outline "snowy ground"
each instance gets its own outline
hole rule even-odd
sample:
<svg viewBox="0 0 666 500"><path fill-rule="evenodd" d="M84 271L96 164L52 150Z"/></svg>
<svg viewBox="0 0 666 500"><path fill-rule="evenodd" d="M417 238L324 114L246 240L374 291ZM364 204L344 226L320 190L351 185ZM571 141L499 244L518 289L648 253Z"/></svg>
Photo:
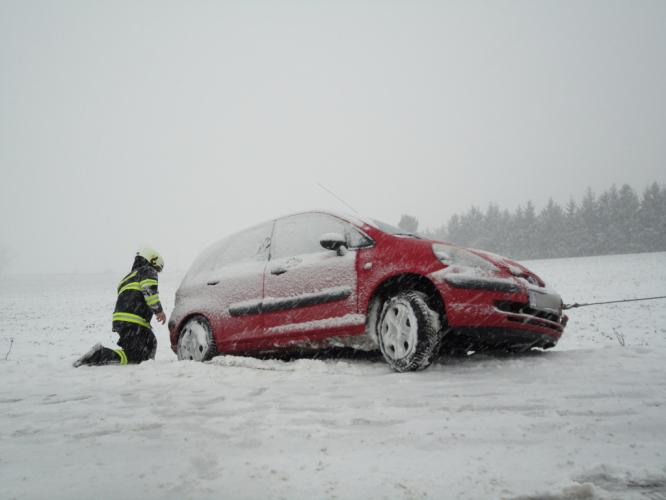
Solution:
<svg viewBox="0 0 666 500"><path fill-rule="evenodd" d="M666 300L574 309L565 337L554 351L507 357L474 356L467 359L442 360L423 373L394 374L378 359L302 359L290 362L221 356L206 364L176 361L169 348L166 327L156 327L160 344L156 361L134 366L72 369L71 362L94 342L115 343L109 326L118 276L0 276L0 498L91 498L379 498L666 499ZM570 303L666 294L666 253L528 262L529 266L548 280ZM169 309L179 277L165 275L160 291Z"/></svg>

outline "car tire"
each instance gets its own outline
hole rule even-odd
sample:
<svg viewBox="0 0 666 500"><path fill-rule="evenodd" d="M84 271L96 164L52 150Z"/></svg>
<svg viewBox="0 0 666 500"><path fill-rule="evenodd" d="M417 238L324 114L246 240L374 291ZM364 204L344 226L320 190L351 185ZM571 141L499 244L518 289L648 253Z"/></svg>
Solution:
<svg viewBox="0 0 666 500"><path fill-rule="evenodd" d="M212 358L217 352L216 346L210 325L206 318L202 316L194 316L186 321L180 332L177 344L176 354L179 360L183 360L206 361Z"/></svg>
<svg viewBox="0 0 666 500"><path fill-rule="evenodd" d="M429 366L438 354L443 336L442 323L439 314L430 308L426 301L424 294L414 291L400 292L384 301L377 326L377 337L381 353L390 367L399 372L422 370Z"/></svg>

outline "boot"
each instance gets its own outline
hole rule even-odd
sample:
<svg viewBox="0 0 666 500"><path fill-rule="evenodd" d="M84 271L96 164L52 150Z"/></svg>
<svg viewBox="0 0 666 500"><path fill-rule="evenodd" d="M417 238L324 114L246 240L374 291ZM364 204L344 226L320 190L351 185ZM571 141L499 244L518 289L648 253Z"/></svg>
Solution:
<svg viewBox="0 0 666 500"><path fill-rule="evenodd" d="M73 363L74 368L83 365L96 365L119 364L120 362L119 355L111 349L104 347L99 343L97 343L86 353Z"/></svg>

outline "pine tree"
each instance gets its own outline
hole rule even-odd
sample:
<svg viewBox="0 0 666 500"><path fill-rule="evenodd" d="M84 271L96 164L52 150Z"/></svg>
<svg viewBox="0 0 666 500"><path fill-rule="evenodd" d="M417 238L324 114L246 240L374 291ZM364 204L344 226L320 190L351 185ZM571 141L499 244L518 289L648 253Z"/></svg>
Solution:
<svg viewBox="0 0 666 500"><path fill-rule="evenodd" d="M561 207L554 202L551 198L538 216L537 225L537 244L538 242L537 256L544 258L549 258L561 256L564 250L562 242L562 235L565 228L564 213Z"/></svg>
<svg viewBox="0 0 666 500"><path fill-rule="evenodd" d="M638 216L641 229L641 239L644 251L655 251L664 249L664 233L666 230L666 225L664 207L664 202L662 198L664 194L656 182L647 188L644 192Z"/></svg>
<svg viewBox="0 0 666 500"><path fill-rule="evenodd" d="M416 234L417 232L419 223L417 218L413 216L406 214L402 214L401 218L398 224L398 227L409 233Z"/></svg>
<svg viewBox="0 0 666 500"><path fill-rule="evenodd" d="M462 215L460 218L458 227L455 233L455 240L453 237L453 233L451 231L452 241L460 245L473 247L477 246L480 239L483 238L483 215L477 207L472 206L467 213Z"/></svg>
<svg viewBox="0 0 666 500"><path fill-rule="evenodd" d="M581 239L578 243L577 255L598 255L601 249L598 240L599 227L598 206L596 198L591 188L588 188L579 208L579 221L581 229Z"/></svg>
<svg viewBox="0 0 666 500"><path fill-rule="evenodd" d="M508 255L518 259L526 258L525 253L525 247L526 235L524 232L524 212L521 206L518 206L510 223L510 241L508 245L509 250Z"/></svg>
<svg viewBox="0 0 666 500"><path fill-rule="evenodd" d="M582 240L584 231L580 219L579 208L573 199L570 199L565 210L564 223L562 238L564 245L563 257L571 257L579 255L579 242Z"/></svg>
<svg viewBox="0 0 666 500"><path fill-rule="evenodd" d="M580 203L570 199L564 210L551 199L537 216L533 202L529 201L525 207L518 206L513 214L505 209L501 212L497 204L490 204L484 214L477 207L472 207L463 215L454 214L446 227L440 229L448 241L462 245L480 248L518 259L590 255L647 251L666 251L666 188L654 183L645 190L641 200L632 188L625 183L619 190L613 185L597 197L589 187Z"/></svg>
<svg viewBox="0 0 666 500"><path fill-rule="evenodd" d="M624 184L620 189L618 195L619 197L616 217L617 233L617 237L619 241L620 252L629 253L640 251L641 247L639 219L640 202L638 197L634 190L628 185Z"/></svg>
<svg viewBox="0 0 666 500"><path fill-rule="evenodd" d="M496 252L508 256L513 256L513 249L511 245L511 241L512 217L509 211L506 209L501 212L497 232L498 233L497 240L497 245Z"/></svg>
<svg viewBox="0 0 666 500"><path fill-rule="evenodd" d="M497 249L501 245L500 241L501 237L499 225L500 225L500 214L499 207L495 204L490 203L484 215L482 224L483 228L483 234L477 243L477 246L482 249L491 248Z"/></svg>
<svg viewBox="0 0 666 500"><path fill-rule="evenodd" d="M523 236L524 253L528 259L538 257L539 251L538 246L537 221L536 210L533 203L530 199L526 205L523 216L523 228L522 232Z"/></svg>
<svg viewBox="0 0 666 500"><path fill-rule="evenodd" d="M457 214L453 214L450 218L448 223L446 232L447 236L447 241L454 243L461 244L461 233L462 235L461 226L461 217Z"/></svg>

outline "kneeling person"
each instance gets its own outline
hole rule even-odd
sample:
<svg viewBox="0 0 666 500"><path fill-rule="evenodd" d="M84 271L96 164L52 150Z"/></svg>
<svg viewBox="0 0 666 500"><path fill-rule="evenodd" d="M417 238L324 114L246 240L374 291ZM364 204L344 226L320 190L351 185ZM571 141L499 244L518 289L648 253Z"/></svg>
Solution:
<svg viewBox="0 0 666 500"><path fill-rule="evenodd" d="M118 296L113 316L113 329L120 337L117 343L120 349L110 349L98 344L75 362L74 366L139 363L149 359L154 359L157 345L157 341L150 324L153 314L161 324L165 323L166 317L160 301L158 290L158 273L163 269L164 261L157 252L149 248L145 248L137 253L130 273L121 280L118 286Z"/></svg>

